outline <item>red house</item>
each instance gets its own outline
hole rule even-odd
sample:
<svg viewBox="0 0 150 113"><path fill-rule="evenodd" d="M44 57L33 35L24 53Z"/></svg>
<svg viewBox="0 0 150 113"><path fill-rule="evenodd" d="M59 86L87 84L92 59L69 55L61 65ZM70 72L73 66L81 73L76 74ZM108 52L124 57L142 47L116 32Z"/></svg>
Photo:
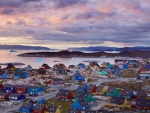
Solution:
<svg viewBox="0 0 150 113"><path fill-rule="evenodd" d="M46 85L52 88L54 88L59 89L64 88L64 80L60 78L53 78L55 79L51 79L46 82Z"/></svg>
<svg viewBox="0 0 150 113"><path fill-rule="evenodd" d="M33 107L32 113L45 113L43 112L47 110L47 108L45 104L41 104L37 103L34 108Z"/></svg>
<svg viewBox="0 0 150 113"><path fill-rule="evenodd" d="M0 92L0 100L9 100L10 93L6 92L8 93L4 92Z"/></svg>
<svg viewBox="0 0 150 113"><path fill-rule="evenodd" d="M88 89L87 87L87 92L94 93L96 92L97 86L92 84L89 84Z"/></svg>
<svg viewBox="0 0 150 113"><path fill-rule="evenodd" d="M46 69L50 69L49 65L44 63L42 66L42 68Z"/></svg>
<svg viewBox="0 0 150 113"><path fill-rule="evenodd" d="M22 85L18 85L16 86L15 87L15 93L26 94L27 92L27 86Z"/></svg>
<svg viewBox="0 0 150 113"><path fill-rule="evenodd" d="M134 108L141 111L141 110L144 111L142 110L146 111L150 111L150 99L137 99L136 101L136 105L131 105L131 108Z"/></svg>
<svg viewBox="0 0 150 113"><path fill-rule="evenodd" d="M71 90L60 89L56 96L57 99L65 99L63 100L69 99L73 99L74 98L73 94Z"/></svg>
<svg viewBox="0 0 150 113"><path fill-rule="evenodd" d="M1 83L0 85L0 90L4 89L3 88L3 85Z"/></svg>

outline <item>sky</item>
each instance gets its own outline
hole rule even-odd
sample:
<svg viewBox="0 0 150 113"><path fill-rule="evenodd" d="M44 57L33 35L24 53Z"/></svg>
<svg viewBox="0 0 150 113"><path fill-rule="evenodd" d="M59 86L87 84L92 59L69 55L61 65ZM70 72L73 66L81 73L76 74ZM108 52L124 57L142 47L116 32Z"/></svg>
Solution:
<svg viewBox="0 0 150 113"><path fill-rule="evenodd" d="M51 48L62 48L77 47L100 46L118 47L133 46L149 46L150 42L150 5L150 0L0 0L0 44L7 44L39 46L43 46Z"/></svg>

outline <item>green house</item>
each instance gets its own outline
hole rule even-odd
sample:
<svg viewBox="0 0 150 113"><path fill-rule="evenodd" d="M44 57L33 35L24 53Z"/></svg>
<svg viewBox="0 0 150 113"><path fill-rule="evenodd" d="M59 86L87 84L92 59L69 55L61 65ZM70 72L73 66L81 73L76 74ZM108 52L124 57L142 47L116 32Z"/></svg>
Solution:
<svg viewBox="0 0 150 113"><path fill-rule="evenodd" d="M107 63L106 66L107 69L109 69L113 67L110 63Z"/></svg>
<svg viewBox="0 0 150 113"><path fill-rule="evenodd" d="M119 93L117 88L113 87L109 87L107 90L107 92L103 93L107 96L118 96Z"/></svg>
<svg viewBox="0 0 150 113"><path fill-rule="evenodd" d="M98 73L101 75L107 75L107 72L104 70L103 70Z"/></svg>
<svg viewBox="0 0 150 113"><path fill-rule="evenodd" d="M96 102L96 98L93 98L92 94L88 92L78 92L76 96L75 97L76 100L84 99L88 102Z"/></svg>

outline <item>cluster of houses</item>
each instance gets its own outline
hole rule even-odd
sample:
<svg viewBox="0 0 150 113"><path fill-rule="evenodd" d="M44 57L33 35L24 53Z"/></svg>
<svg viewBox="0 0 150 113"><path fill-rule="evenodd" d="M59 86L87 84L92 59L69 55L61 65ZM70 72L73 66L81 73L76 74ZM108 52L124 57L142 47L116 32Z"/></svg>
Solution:
<svg viewBox="0 0 150 113"><path fill-rule="evenodd" d="M77 65L69 65L68 68L63 64L59 63L60 64L55 64L52 69L52 67L48 66L50 65L44 63L37 71L39 72L35 73L41 77L45 77L43 76L49 77L48 74L49 70L56 71L58 74L67 75L68 72L73 72L74 74L76 73L78 69L93 70L97 70L99 71L99 75L115 74L119 76L120 76L120 72L119 68L112 65L110 63L104 62L100 65L96 62L91 62L87 65L83 64L85 63L80 63L76 66ZM13 64L9 63L7 67L2 69L0 67L0 78L2 79L11 78L26 78L30 75L28 74L34 69L29 65L24 69L16 68ZM12 73L12 74L8 74L11 73ZM13 75L13 77L11 76Z"/></svg>
<svg viewBox="0 0 150 113"><path fill-rule="evenodd" d="M145 111L150 111L150 99L148 99L146 95L146 91L144 90L139 90L135 93L133 90L129 89L124 89L122 93L120 94L117 88L113 87L110 87L106 88L106 87L101 85L97 86L92 84L88 85L84 83L81 83L77 89L77 93L76 96L74 96L71 90L67 90L63 89L59 90L58 95L57 93L56 98L62 100L66 100L75 99L75 101L72 105L72 109L76 109L81 111L90 110L91 106L90 102L91 103L96 102L96 98L93 98L93 95L100 95L107 96L111 97L111 98L110 102L107 102L106 105L107 106L122 108L127 108L131 109L131 108L136 110Z"/></svg>
<svg viewBox="0 0 150 113"><path fill-rule="evenodd" d="M61 113L61 109L59 107L51 105L50 106L46 106L45 103L38 101L38 103L34 104L30 101L29 102L25 102L19 109L20 112L23 113L32 113L30 112L35 113ZM114 111L102 110L96 111L98 110L84 110L84 113L115 113ZM81 113L81 111L77 109L73 108L70 108L67 113ZM81 105L86 107L87 105L86 101L85 101L81 99L80 101L79 99L80 104L83 104Z"/></svg>
<svg viewBox="0 0 150 113"><path fill-rule="evenodd" d="M1 83L0 88L1 92L0 93L0 100L13 100L20 101L25 99L25 95L28 94L26 95L31 95L36 96L45 94L44 93L44 87L38 86L33 86L17 85L12 85L6 84L8 85L2 85Z"/></svg>

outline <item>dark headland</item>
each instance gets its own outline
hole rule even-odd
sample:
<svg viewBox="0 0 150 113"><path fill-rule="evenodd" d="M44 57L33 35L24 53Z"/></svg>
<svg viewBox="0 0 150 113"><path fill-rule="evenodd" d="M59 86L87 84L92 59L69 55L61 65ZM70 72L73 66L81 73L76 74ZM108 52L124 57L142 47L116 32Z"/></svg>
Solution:
<svg viewBox="0 0 150 113"><path fill-rule="evenodd" d="M137 57L135 58L139 57L141 58L146 57L150 57L150 51L134 51L132 52L126 51L118 53L114 53L100 52L86 53L78 51L69 51L65 50L67 51L53 52L36 52L24 53L17 56L26 57L61 57L65 58L78 57L94 57L92 58L97 57L132 57L134 58Z"/></svg>

